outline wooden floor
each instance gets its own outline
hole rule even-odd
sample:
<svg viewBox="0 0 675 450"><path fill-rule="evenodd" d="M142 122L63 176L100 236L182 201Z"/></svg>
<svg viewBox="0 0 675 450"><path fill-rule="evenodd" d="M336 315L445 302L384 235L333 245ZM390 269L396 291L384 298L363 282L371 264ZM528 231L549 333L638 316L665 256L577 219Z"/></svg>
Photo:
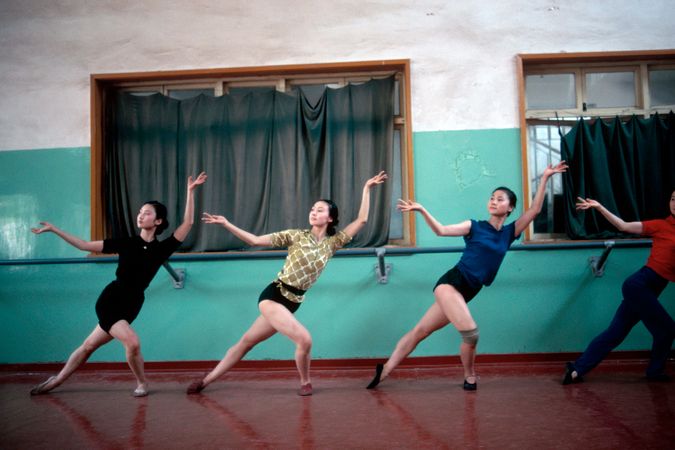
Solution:
<svg viewBox="0 0 675 450"><path fill-rule="evenodd" d="M81 371L48 395L30 397L29 388L46 378L48 374L0 372L0 449L389 449L675 449L675 382L648 382L643 378L644 362L630 361L602 365L581 384L561 386L563 364L557 363L478 365L480 376L477 392L464 392L460 367L401 368L375 390L364 389L372 376L371 369L313 370L314 396L297 397L298 378L294 371L235 370L194 397L185 395L186 387L200 372L149 372L150 396L141 399L130 396L135 384L129 371Z"/></svg>

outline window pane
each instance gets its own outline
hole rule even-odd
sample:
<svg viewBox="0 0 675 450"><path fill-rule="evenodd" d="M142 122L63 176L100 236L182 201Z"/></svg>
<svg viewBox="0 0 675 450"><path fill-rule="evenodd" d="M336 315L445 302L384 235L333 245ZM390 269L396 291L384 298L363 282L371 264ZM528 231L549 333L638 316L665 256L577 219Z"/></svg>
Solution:
<svg viewBox="0 0 675 450"><path fill-rule="evenodd" d="M649 72L649 80L650 100L651 106L671 105L675 105L675 70L656 70Z"/></svg>
<svg viewBox="0 0 675 450"><path fill-rule="evenodd" d="M177 89L168 91L168 96L178 100L182 100L192 98L202 94L209 96L214 96L214 91L210 88L206 89Z"/></svg>
<svg viewBox="0 0 675 450"><path fill-rule="evenodd" d="M557 164L561 160L560 145L561 141L557 125L528 125L528 159L530 178L530 192L532 196L538 189L541 174L548 164ZM534 234L559 234L565 232L562 190L562 177L558 176L553 178L548 184L542 211L535 220L533 226ZM563 134L571 130L570 126L561 125L561 130Z"/></svg>
<svg viewBox="0 0 675 450"><path fill-rule="evenodd" d="M576 107L575 92L575 79L574 74L543 74L539 75L528 75L526 78L526 93L527 109L571 109Z"/></svg>
<svg viewBox="0 0 675 450"><path fill-rule="evenodd" d="M634 72L608 72L606 73L587 73L585 77L586 85L586 104L587 108L632 107L636 105L635 92L635 76Z"/></svg>
<svg viewBox="0 0 675 450"><path fill-rule="evenodd" d="M129 94L136 96L148 96L152 95L157 94L160 92L158 91L128 91Z"/></svg>

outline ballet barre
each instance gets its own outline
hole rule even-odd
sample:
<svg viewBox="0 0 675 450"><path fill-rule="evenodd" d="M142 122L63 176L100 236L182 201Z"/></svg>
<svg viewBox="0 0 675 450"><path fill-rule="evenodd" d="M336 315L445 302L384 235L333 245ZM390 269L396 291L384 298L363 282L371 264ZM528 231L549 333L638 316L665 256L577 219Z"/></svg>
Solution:
<svg viewBox="0 0 675 450"><path fill-rule="evenodd" d="M589 257L589 263L592 272L595 277L602 277L604 273L604 268L609 254L615 245L615 241L605 241L605 248L603 252L599 257L595 256Z"/></svg>
<svg viewBox="0 0 675 450"><path fill-rule="evenodd" d="M592 256L587 260L594 277L602 277L610 251L615 248L642 248L651 247L651 239L633 239L628 240L586 241L581 242L534 244L520 244L511 246L510 251L539 251L593 249L603 249L601 256ZM444 247L378 247L341 249L336 252L335 257L374 256L378 259L373 269L377 284L387 284L394 265L385 261L385 256L402 256L420 254L449 253L460 253L464 251L465 246L446 246ZM174 288L179 289L184 288L186 276L186 269L182 268L174 269L169 262L186 261L213 261L263 259L284 259L288 253L284 250L262 250L260 251L235 251L212 253L192 253L174 254L162 265L171 277ZM80 258L27 259L0 260L0 266L72 264L101 263L115 263L119 259L115 256L91 256Z"/></svg>

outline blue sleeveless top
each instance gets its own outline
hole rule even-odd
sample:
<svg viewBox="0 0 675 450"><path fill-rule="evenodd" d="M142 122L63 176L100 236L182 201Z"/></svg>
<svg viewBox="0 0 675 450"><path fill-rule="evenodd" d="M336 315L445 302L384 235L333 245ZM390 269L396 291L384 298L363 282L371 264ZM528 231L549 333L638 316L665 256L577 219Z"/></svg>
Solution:
<svg viewBox="0 0 675 450"><path fill-rule="evenodd" d="M461 273L473 287L477 288L483 285L488 286L493 282L506 253L514 240L518 239L521 235L515 236L515 221L497 230L487 221L479 221L471 220L471 229L469 234L464 237L466 247L457 266Z"/></svg>

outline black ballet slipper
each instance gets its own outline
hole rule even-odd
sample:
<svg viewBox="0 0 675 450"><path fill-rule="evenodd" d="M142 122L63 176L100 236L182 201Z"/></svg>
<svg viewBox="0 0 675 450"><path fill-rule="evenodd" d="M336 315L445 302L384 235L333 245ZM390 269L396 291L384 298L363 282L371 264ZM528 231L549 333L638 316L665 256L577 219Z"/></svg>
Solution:
<svg viewBox="0 0 675 450"><path fill-rule="evenodd" d="M658 373L660 374L646 375L646 379L647 381L660 382L671 382L673 378L669 375L665 373Z"/></svg>
<svg viewBox="0 0 675 450"><path fill-rule="evenodd" d="M377 364L376 367L376 371L375 375L373 379L367 387L367 389L373 389L379 384L381 380L381 376L383 369L383 364Z"/></svg>
<svg viewBox="0 0 675 450"><path fill-rule="evenodd" d="M583 379L581 375L579 375L573 363L571 362L567 362L565 367L565 371L562 382L562 385L566 385L583 382ZM574 375L576 372L576 376Z"/></svg>
<svg viewBox="0 0 675 450"><path fill-rule="evenodd" d="M476 391L477 389L477 382L471 383L469 383L465 378L463 385L463 389L467 391Z"/></svg>

